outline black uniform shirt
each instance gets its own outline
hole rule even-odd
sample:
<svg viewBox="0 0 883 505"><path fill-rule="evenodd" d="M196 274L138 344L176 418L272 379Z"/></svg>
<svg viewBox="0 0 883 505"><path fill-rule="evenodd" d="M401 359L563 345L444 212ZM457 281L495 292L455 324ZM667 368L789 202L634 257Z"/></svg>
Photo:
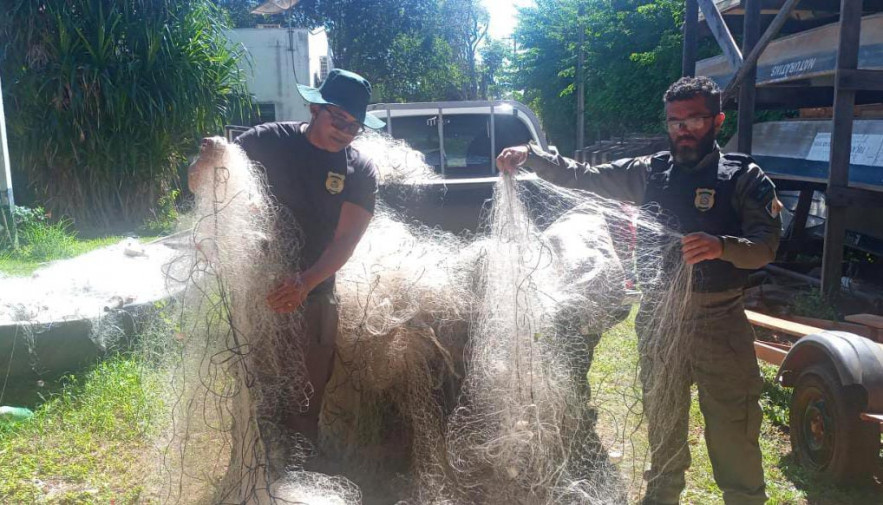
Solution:
<svg viewBox="0 0 883 505"><path fill-rule="evenodd" d="M338 224L343 202L353 203L373 214L377 187L377 173L372 162L351 146L335 154L313 146L305 137L306 123L294 122L279 122L258 125L235 139L251 160L262 166L266 174L270 194L295 219L302 232L302 246L300 264L295 267L300 271L314 264L331 242ZM333 291L334 275L314 289L313 293Z"/></svg>
<svg viewBox="0 0 883 505"><path fill-rule="evenodd" d="M723 242L723 252L719 260L701 262L700 270L717 269L725 261L737 269L748 270L762 267L774 260L781 232L780 208L773 183L748 156L736 153L721 154L717 147L693 168L674 167L668 151L651 156L617 160L611 163L593 166L543 151L531 143L527 164L542 178L561 186L585 189L605 197L642 204L655 201L677 216L680 223L675 227L684 233L702 231L719 236ZM673 174L678 179L690 181L675 188L677 194L662 190L672 188L668 176ZM706 272L719 279L728 280L727 272ZM725 289L729 286L699 286L706 290ZM739 279L733 278L734 284L742 283Z"/></svg>

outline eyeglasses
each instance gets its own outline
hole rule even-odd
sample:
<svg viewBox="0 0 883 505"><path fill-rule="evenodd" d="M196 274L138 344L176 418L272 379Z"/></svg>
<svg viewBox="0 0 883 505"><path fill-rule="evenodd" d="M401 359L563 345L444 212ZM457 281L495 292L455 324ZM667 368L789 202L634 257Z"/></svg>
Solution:
<svg viewBox="0 0 883 505"><path fill-rule="evenodd" d="M357 120L350 120L334 108L325 104L322 108L328 112L331 117L331 123L334 128L351 135L356 135L362 131L363 125Z"/></svg>
<svg viewBox="0 0 883 505"><path fill-rule="evenodd" d="M703 126L704 126L706 120L715 116L712 115L707 115L674 120L674 119L665 121L667 128L670 132L676 132L682 127L683 127L689 130L696 130Z"/></svg>

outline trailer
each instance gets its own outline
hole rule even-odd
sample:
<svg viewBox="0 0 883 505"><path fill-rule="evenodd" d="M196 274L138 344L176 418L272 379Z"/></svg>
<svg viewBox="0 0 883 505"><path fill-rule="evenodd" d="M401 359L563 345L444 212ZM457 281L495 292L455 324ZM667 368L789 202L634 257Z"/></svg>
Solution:
<svg viewBox="0 0 883 505"><path fill-rule="evenodd" d="M749 321L757 327L765 328L780 336L785 335L797 338L794 344L759 340L755 341L755 349L759 359L780 367L777 377L781 385L794 388L790 408L789 421L792 450L800 464L811 471L840 483L859 482L872 475L878 465L883 425L883 333L877 328L879 342L847 331L827 330L746 310ZM883 317L874 324L883 327Z"/></svg>

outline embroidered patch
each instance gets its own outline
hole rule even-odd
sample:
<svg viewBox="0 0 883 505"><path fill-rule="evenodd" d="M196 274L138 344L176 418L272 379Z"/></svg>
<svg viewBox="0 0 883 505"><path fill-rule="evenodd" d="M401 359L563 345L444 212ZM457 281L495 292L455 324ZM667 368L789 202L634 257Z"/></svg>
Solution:
<svg viewBox="0 0 883 505"><path fill-rule="evenodd" d="M715 200L714 201L715 189L698 188L696 191L696 195L694 201L695 208L703 212L710 210L714 206Z"/></svg>
<svg viewBox="0 0 883 505"><path fill-rule="evenodd" d="M770 217L774 219L778 218L783 207L783 203L774 196L766 206L766 210Z"/></svg>
<svg viewBox="0 0 883 505"><path fill-rule="evenodd" d="M341 174L331 171L329 171L326 180L325 185L328 192L333 195L338 194L344 190L345 175Z"/></svg>
<svg viewBox="0 0 883 505"><path fill-rule="evenodd" d="M767 177L765 175L754 191L752 195L753 199L758 202L762 202L766 199L770 192L774 191L775 187L771 180Z"/></svg>

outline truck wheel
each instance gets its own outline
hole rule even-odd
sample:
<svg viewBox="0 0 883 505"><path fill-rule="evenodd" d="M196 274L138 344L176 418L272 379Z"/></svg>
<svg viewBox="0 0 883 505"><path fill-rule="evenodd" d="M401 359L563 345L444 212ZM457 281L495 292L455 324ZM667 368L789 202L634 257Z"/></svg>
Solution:
<svg viewBox="0 0 883 505"><path fill-rule="evenodd" d="M842 387L836 374L830 367L823 365L813 365L800 374L793 393L790 411L790 428L792 449L799 463L814 473L835 483L846 484L868 480L875 468L880 449L880 432L877 424L865 422L860 419L861 405L852 392Z"/></svg>

